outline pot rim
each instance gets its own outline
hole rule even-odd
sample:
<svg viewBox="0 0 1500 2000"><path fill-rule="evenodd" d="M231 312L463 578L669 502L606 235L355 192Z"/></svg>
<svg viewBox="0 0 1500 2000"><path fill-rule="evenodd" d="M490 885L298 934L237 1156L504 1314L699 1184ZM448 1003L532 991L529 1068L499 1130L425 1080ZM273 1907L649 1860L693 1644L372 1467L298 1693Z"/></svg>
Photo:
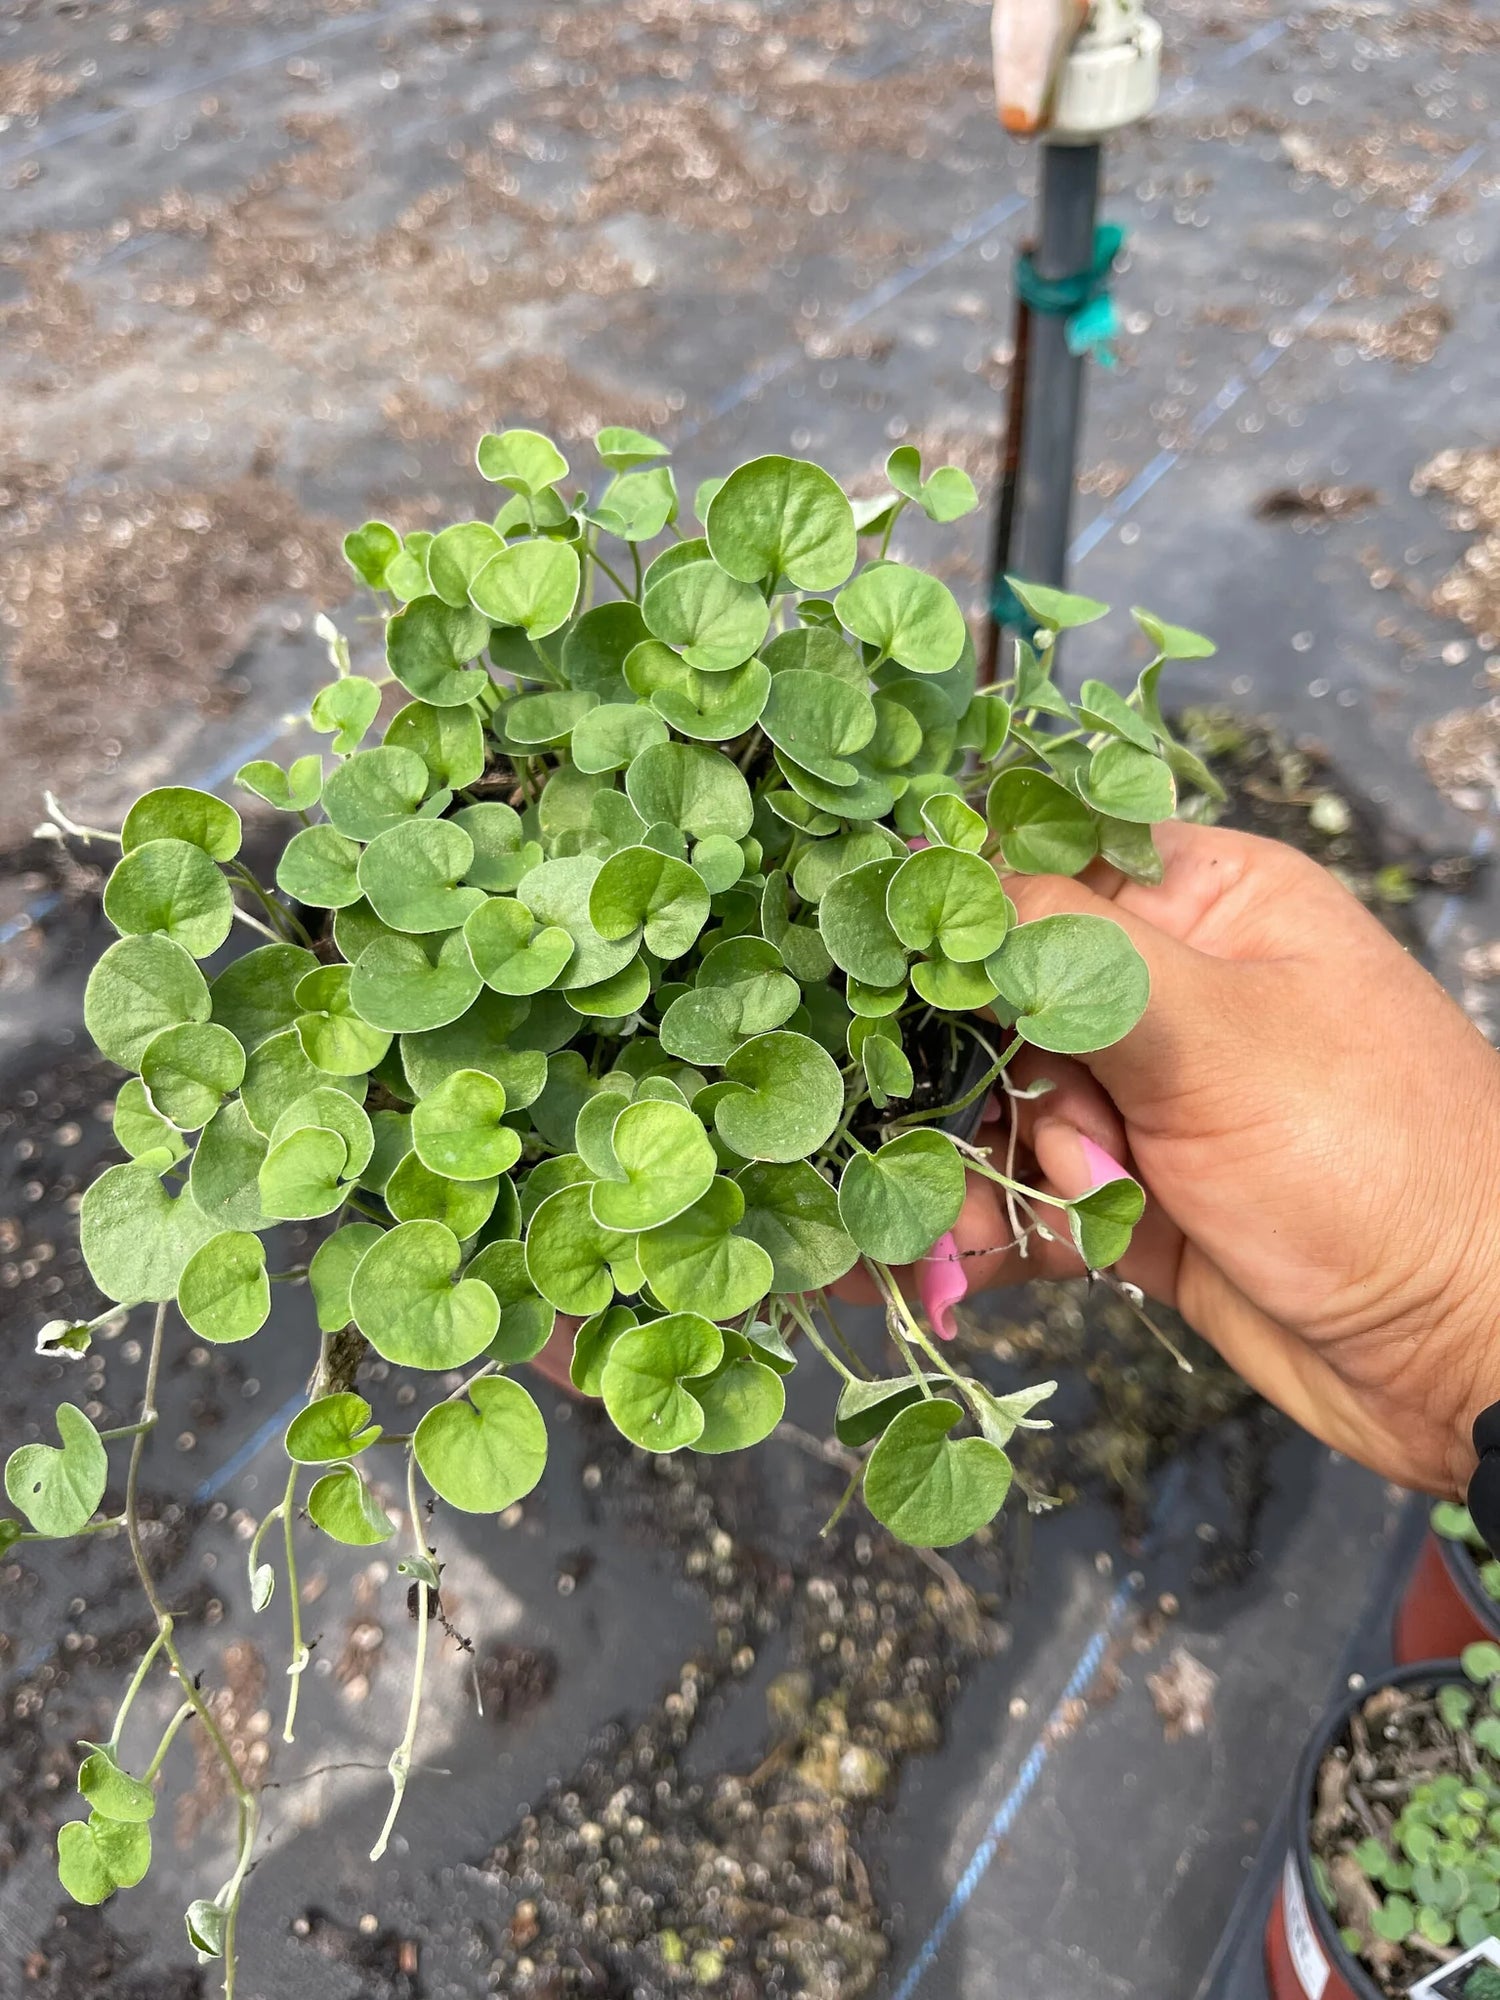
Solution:
<svg viewBox="0 0 1500 2000"><path fill-rule="evenodd" d="M1290 1841L1310 1921L1334 1970L1350 1988L1356 2000L1388 2000L1359 1960L1345 1947L1332 1916L1318 1892L1312 1869L1310 1822L1317 1777L1324 1756L1341 1739L1354 1712L1383 1687L1425 1684L1435 1687L1465 1680L1457 1659L1432 1659L1387 1669L1367 1678L1361 1688L1346 1690L1345 1698L1329 1709L1305 1745L1294 1777Z"/></svg>
<svg viewBox="0 0 1500 2000"><path fill-rule="evenodd" d="M1429 1533L1436 1544L1443 1565L1465 1605L1495 1638L1500 1639L1500 1603L1490 1597L1479 1582L1477 1560L1467 1545L1439 1533L1429 1525Z"/></svg>

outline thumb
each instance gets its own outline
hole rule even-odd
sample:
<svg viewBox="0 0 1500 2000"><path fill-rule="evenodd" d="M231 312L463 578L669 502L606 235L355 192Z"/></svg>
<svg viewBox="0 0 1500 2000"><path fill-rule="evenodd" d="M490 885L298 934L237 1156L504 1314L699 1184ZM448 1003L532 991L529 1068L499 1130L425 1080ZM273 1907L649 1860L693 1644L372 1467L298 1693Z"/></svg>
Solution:
<svg viewBox="0 0 1500 2000"><path fill-rule="evenodd" d="M1080 1058L1112 1099L1129 1125L1153 1129L1161 1123L1161 1111L1177 1099L1195 1097L1252 1052L1254 966L1206 954L1168 934L1135 910L1081 882L1065 877L1006 877L1006 886L1024 923L1055 915L1084 915L1113 922L1124 931L1144 960L1149 978L1149 999L1140 1021L1120 1041Z"/></svg>

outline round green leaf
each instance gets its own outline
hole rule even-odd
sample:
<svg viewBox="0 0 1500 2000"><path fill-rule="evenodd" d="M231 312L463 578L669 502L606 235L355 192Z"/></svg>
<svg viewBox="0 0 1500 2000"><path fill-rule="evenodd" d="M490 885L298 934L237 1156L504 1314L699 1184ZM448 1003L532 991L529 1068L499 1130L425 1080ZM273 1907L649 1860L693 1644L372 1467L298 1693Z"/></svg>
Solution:
<svg viewBox="0 0 1500 2000"><path fill-rule="evenodd" d="M576 1181L548 1195L533 1212L526 1236L526 1267L539 1293L559 1310L582 1318L606 1309L616 1292L610 1264L633 1257L636 1239L604 1228L593 1219L588 1181Z"/></svg>
<svg viewBox="0 0 1500 2000"><path fill-rule="evenodd" d="M460 810L452 816L452 823L469 835L475 850L466 878L469 883L493 892L507 892L543 858L538 844L525 841L521 819L512 808L498 801L486 801Z"/></svg>
<svg viewBox="0 0 1500 2000"><path fill-rule="evenodd" d="M269 1136L283 1113L309 1093L327 1087L363 1101L368 1086L365 1076L336 1077L316 1066L306 1057L297 1033L291 1028L260 1043L249 1055L240 1097L256 1129Z"/></svg>
<svg viewBox="0 0 1500 2000"><path fill-rule="evenodd" d="M519 1240L501 1239L486 1244L468 1265L465 1276L484 1282L494 1292L500 1306L499 1329L486 1351L486 1357L510 1365L533 1358L546 1344L556 1323L556 1309L537 1292L526 1266L524 1245Z"/></svg>
<svg viewBox="0 0 1500 2000"><path fill-rule="evenodd" d="M698 1201L714 1181L718 1157L699 1119L684 1104L646 1099L625 1106L613 1122L610 1140L620 1179L602 1179L591 1185L590 1198L594 1219L607 1230L634 1232L656 1229Z"/></svg>
<svg viewBox="0 0 1500 2000"><path fill-rule="evenodd" d="M903 863L893 857L864 863L838 875L825 889L818 906L818 931L831 957L845 972L869 987L890 987L906 982L908 955L890 921L887 906L888 888Z"/></svg>
<svg viewBox="0 0 1500 2000"><path fill-rule="evenodd" d="M747 1340L736 1331L724 1334L724 1358L713 1373L692 1383L692 1393L703 1411L704 1425L692 1448L700 1453L717 1455L749 1448L770 1436L785 1413L785 1389L778 1373L758 1358Z"/></svg>
<svg viewBox="0 0 1500 2000"><path fill-rule="evenodd" d="M570 542L551 539L517 541L494 556L474 577L470 586L471 603L496 625L521 629L532 640L542 639L564 626L573 612L580 586L581 571L578 553Z"/></svg>
<svg viewBox="0 0 1500 2000"><path fill-rule="evenodd" d="M427 1412L417 1426L412 1444L419 1467L437 1494L455 1508L472 1513L499 1513L533 1490L542 1474L548 1453L545 1423L535 1402L519 1383L498 1375L473 1381L464 1400L446 1402Z"/></svg>
<svg viewBox="0 0 1500 2000"><path fill-rule="evenodd" d="M26 1517L37 1534L62 1539L78 1534L101 1504L108 1476L107 1453L91 1420L72 1403L59 1403L54 1416L61 1448L38 1443L23 1445L10 1455L5 1468L5 1488L9 1501Z"/></svg>
<svg viewBox="0 0 1500 2000"><path fill-rule="evenodd" d="M422 819L392 828L369 843L358 863L358 885L381 921L401 932L421 934L455 931L486 901L483 889L458 886L474 858L473 842L462 829L448 821Z"/></svg>
<svg viewBox="0 0 1500 2000"><path fill-rule="evenodd" d="M465 938L471 960L486 984L502 994L521 996L538 992L556 984L576 949L572 935L560 926L539 927L528 909L516 900L492 896L471 914L465 924Z"/></svg>
<svg viewBox="0 0 1500 2000"><path fill-rule="evenodd" d="M355 1392L342 1392L321 1396L297 1414L286 1431L285 1450L294 1463L324 1464L351 1459L379 1439L383 1427L371 1421L371 1405Z"/></svg>
<svg viewBox="0 0 1500 2000"><path fill-rule="evenodd" d="M415 816L426 795L429 781L426 764L415 751L389 744L356 753L333 770L324 789L323 804L334 829L350 840L367 841Z"/></svg>
<svg viewBox="0 0 1500 2000"><path fill-rule="evenodd" d="M215 862L227 862L239 852L242 835L241 818L233 808L209 792L184 787L164 787L149 792L138 799L127 814L121 833L122 852L128 853L147 842L167 838L180 840L203 849Z"/></svg>
<svg viewBox="0 0 1500 2000"><path fill-rule="evenodd" d="M469 589L475 575L504 545L501 535L487 522L473 520L452 525L435 536L426 553L427 576L433 593L455 609L469 606Z"/></svg>
<svg viewBox="0 0 1500 2000"><path fill-rule="evenodd" d="M1007 576L1006 580L1022 604L1041 625L1055 630L1076 628L1096 621L1107 614L1108 606L1099 601L1051 587Z"/></svg>
<svg viewBox="0 0 1500 2000"><path fill-rule="evenodd" d="M278 862L276 876L278 888L293 899L314 908L339 909L357 902L361 893L357 872L361 851L358 843L337 832L332 825L321 824L299 831L286 846Z"/></svg>
<svg viewBox="0 0 1500 2000"><path fill-rule="evenodd" d="M589 773L610 772L625 768L642 750L668 739L667 725L655 711L633 702L596 705L583 713L573 727L569 750L576 768Z"/></svg>
<svg viewBox="0 0 1500 2000"><path fill-rule="evenodd" d="M639 1324L637 1313L627 1307L613 1306L581 1323L576 1335L570 1373L573 1386L583 1395L595 1398L602 1396L602 1372L610 1351L620 1335Z"/></svg>
<svg viewBox="0 0 1500 2000"><path fill-rule="evenodd" d="M622 471L667 455L668 447L635 429L622 426L606 426L596 434L595 448L601 461L613 470Z"/></svg>
<svg viewBox="0 0 1500 2000"><path fill-rule="evenodd" d="M411 1150L411 1117L409 1113L382 1108L371 1115L373 1145L370 1158L358 1176L358 1186L368 1191L382 1193L392 1173Z"/></svg>
<svg viewBox="0 0 1500 2000"><path fill-rule="evenodd" d="M163 1030L176 1025L207 1020L210 1012L210 990L192 956L179 944L157 934L126 937L108 946L91 970L84 996L84 1024L104 1056L128 1069L137 1068L149 1042Z"/></svg>
<svg viewBox="0 0 1500 2000"><path fill-rule="evenodd" d="M648 949L668 963L691 950L710 914L709 894L695 868L649 847L636 845L623 849L605 861L590 890L589 918L598 934L606 940L638 940L642 933Z"/></svg>
<svg viewBox="0 0 1500 2000"><path fill-rule="evenodd" d="M1017 1015L1015 1030L1035 1046L1059 1053L1081 1054L1111 1045L1133 1029L1146 1008L1150 985L1146 964L1124 931L1108 919L1083 915L1057 915L1015 927L986 967L1000 994Z"/></svg>
<svg viewBox="0 0 1500 2000"><path fill-rule="evenodd" d="M344 1142L348 1153L343 1177L352 1181L361 1175L369 1162L374 1148L373 1128L369 1117L362 1105L330 1083L325 1082L296 1099L280 1113L269 1135L271 1145L277 1145L296 1131L315 1127L335 1132Z"/></svg>
<svg viewBox="0 0 1500 2000"><path fill-rule="evenodd" d="M1002 771L989 786L985 813L1000 842L1003 857L1009 868L1025 873L1077 874L1097 853L1098 841L1094 817L1081 799L1051 775L1031 768Z"/></svg>
<svg viewBox="0 0 1500 2000"><path fill-rule="evenodd" d="M133 1159L158 1148L165 1148L174 1162L184 1157L189 1149L179 1130L154 1108L140 1079L133 1077L126 1081L117 1094L112 1119L112 1127L115 1137Z"/></svg>
<svg viewBox="0 0 1500 2000"><path fill-rule="evenodd" d="M764 733L800 767L836 786L846 787L859 781L860 768L847 760L868 744L876 732L876 710L867 693L834 675L805 670L774 675L760 723Z"/></svg>
<svg viewBox="0 0 1500 2000"><path fill-rule="evenodd" d="M413 1094L424 1097L456 1069L483 1069L503 1084L511 1111L530 1106L542 1091L547 1081L546 1051L562 1045L576 1029L576 1019L570 1015L554 1035L540 1035L535 1023L547 1019L540 1002L532 1002L529 1015L526 1001L481 989L474 1003L453 1023L431 1032L402 1035L401 1060Z"/></svg>
<svg viewBox="0 0 1500 2000"><path fill-rule="evenodd" d="M944 1547L962 1541L992 1520L1003 1504L1011 1481L1009 1458L997 1446L981 1438L952 1439L949 1434L963 1416L959 1405L943 1397L913 1403L892 1420L866 1462L863 1489L869 1511L901 1540L915 1547Z"/></svg>
<svg viewBox="0 0 1500 2000"><path fill-rule="evenodd" d="M345 1224L325 1240L314 1254L309 1267L309 1280L320 1330L327 1333L341 1332L352 1320L350 1290L354 1274L364 1255L385 1232L379 1226L368 1221Z"/></svg>
<svg viewBox="0 0 1500 2000"><path fill-rule="evenodd" d="M411 1131L417 1157L430 1172L456 1181L486 1181L507 1172L521 1154L521 1135L501 1122L507 1106L504 1087L482 1070L457 1070L433 1092L419 1101L412 1114Z"/></svg>
<svg viewBox="0 0 1500 2000"><path fill-rule="evenodd" d="M323 762L320 756L314 753L295 759L287 771L270 760L253 760L240 767L233 781L278 810L306 812L316 803L321 793L323 781Z"/></svg>
<svg viewBox="0 0 1500 2000"><path fill-rule="evenodd" d="M225 941L233 920L233 903L229 884L212 858L199 846L177 838L155 838L124 854L106 883L103 898L104 914L124 937L161 933L199 959L209 956Z"/></svg>
<svg viewBox="0 0 1500 2000"><path fill-rule="evenodd" d="M846 759L855 773L854 781L846 785L836 785L799 765L778 747L775 753L776 765L789 785L809 804L822 811L852 820L878 820L890 813L895 800L895 788L883 775L870 769L866 760Z"/></svg>
<svg viewBox="0 0 1500 2000"><path fill-rule="evenodd" d="M248 1054L263 1041L293 1026L301 1009L295 998L298 983L319 966L312 952L290 944L267 944L242 955L215 977L210 986L211 1018L234 1034Z"/></svg>
<svg viewBox="0 0 1500 2000"><path fill-rule="evenodd" d="M1001 945L1009 926L1011 907L991 865L976 854L960 849L932 846L912 854L898 866L887 887L886 908L892 929L907 947L925 951L936 945L948 959L963 963L984 959Z"/></svg>
<svg viewBox="0 0 1500 2000"><path fill-rule="evenodd" d="M606 940L596 931L589 917L591 891L603 865L597 856L577 855L546 861L518 884L517 897L541 926L562 929L572 938L575 950L555 982L561 991L591 986L624 970L636 954L634 939Z"/></svg>
<svg viewBox="0 0 1500 2000"><path fill-rule="evenodd" d="M878 1437L901 1410L913 1404L925 1394L921 1383L910 1374L895 1379L872 1381L848 1381L840 1392L835 1417L835 1432L841 1444L858 1449ZM921 1378L932 1388L942 1388L945 1377L926 1375Z"/></svg>
<svg viewBox="0 0 1500 2000"><path fill-rule="evenodd" d="M266 1221L259 1203L258 1174L267 1150L267 1139L254 1128L244 1104L236 1098L221 1106L202 1132L192 1158L188 1185L195 1205L216 1230L258 1230Z"/></svg>
<svg viewBox="0 0 1500 2000"><path fill-rule="evenodd" d="M196 1248L217 1231L188 1196L173 1200L150 1163L132 1161L107 1169L84 1193L80 1211L81 1245L90 1274L104 1296L121 1304L164 1301L173 1298L184 1264Z"/></svg>
<svg viewBox="0 0 1500 2000"><path fill-rule="evenodd" d="M497 727L503 726L505 743L527 749L562 746L569 743L573 730L598 704L597 697L588 691L552 690L520 697L507 702L497 718Z"/></svg>
<svg viewBox="0 0 1500 2000"><path fill-rule="evenodd" d="M750 833L754 809L746 780L729 756L703 745L671 742L650 747L637 756L626 772L626 790L632 804L647 826L664 820L693 840L720 833L738 841Z"/></svg>
<svg viewBox="0 0 1500 2000"><path fill-rule="evenodd" d="M801 1000L800 987L784 970L779 952L765 939L738 936L714 947L699 965L695 986L671 1001L660 1023L663 1050L694 1064L723 1064L747 1038L777 1027L789 1019Z"/></svg>
<svg viewBox="0 0 1500 2000"><path fill-rule="evenodd" d="M202 1127L218 1108L224 1096L238 1088L245 1074L246 1058L243 1047L228 1029L208 1021L167 1028L151 1040L141 1057L142 1079L154 1108L180 1130L189 1131Z"/></svg>
<svg viewBox="0 0 1500 2000"><path fill-rule="evenodd" d="M1121 821L1150 824L1170 818L1176 806L1176 789L1171 770L1161 757L1117 738L1102 745L1091 757L1086 778L1079 783L1086 801L1098 811Z"/></svg>
<svg viewBox="0 0 1500 2000"><path fill-rule="evenodd" d="M299 1127L271 1145L257 1179L263 1213L275 1219L307 1220L331 1213L344 1200L348 1147L339 1133L321 1126Z"/></svg>
<svg viewBox="0 0 1500 2000"><path fill-rule="evenodd" d="M858 555L853 508L834 478L814 464L781 456L765 456L739 467L717 490L708 509L705 532L715 560L731 575L752 584L784 578L801 590L835 589L850 575Z"/></svg>
<svg viewBox="0 0 1500 2000"><path fill-rule="evenodd" d="M1087 1192L1070 1203L1067 1210L1071 1236L1088 1270L1103 1270L1116 1263L1128 1250L1134 1228L1145 1208L1144 1190L1130 1177L1119 1177Z"/></svg>
<svg viewBox="0 0 1500 2000"><path fill-rule="evenodd" d="M958 664L968 634L963 615L951 592L937 578L898 563L886 562L867 566L835 599L835 612L844 628L885 656L916 673L940 674Z"/></svg>
<svg viewBox="0 0 1500 2000"><path fill-rule="evenodd" d="M759 1035L739 1048L724 1065L724 1077L740 1087L719 1099L714 1110L715 1126L728 1147L746 1159L785 1162L807 1158L825 1143L836 1127L843 1110L843 1079L829 1052L805 1035L786 1031Z"/></svg>
<svg viewBox="0 0 1500 2000"><path fill-rule="evenodd" d="M771 685L770 671L758 660L753 658L727 671L707 673L689 665L681 656L659 641L649 640L633 650L626 663L626 677L633 691L650 702L653 711L681 735L707 742L729 741L752 727L764 709Z"/></svg>
<svg viewBox="0 0 1500 2000"><path fill-rule="evenodd" d="M388 1540L394 1532L394 1524L353 1466L344 1463L315 1481L308 1495L307 1510L312 1521L333 1539L350 1546L373 1546Z"/></svg>
<svg viewBox="0 0 1500 2000"><path fill-rule="evenodd" d="M634 601L622 600L602 604L582 613L569 629L562 648L562 669L570 686L596 693L603 703L626 701L630 692L624 676L625 661L634 648L649 637L643 617Z"/></svg>
<svg viewBox="0 0 1500 2000"><path fill-rule="evenodd" d="M439 1371L459 1367L479 1356L493 1337L499 1323L499 1307L493 1292L478 1280L452 1281L460 1263L459 1241L450 1229L436 1221L423 1219L400 1223L369 1248L355 1270L351 1286L351 1302L357 1326L384 1359L400 1365Z"/></svg>
<svg viewBox="0 0 1500 2000"><path fill-rule="evenodd" d="M690 562L656 577L646 590L642 610L650 634L679 650L689 666L708 672L722 672L738 666L754 656L769 628L769 607L754 583L737 580L714 560Z"/></svg>
<svg viewBox="0 0 1500 2000"><path fill-rule="evenodd" d="M978 852L984 844L988 831L985 819L963 800L940 791L924 801L920 809L921 817L930 837L948 847Z"/></svg>
<svg viewBox="0 0 1500 2000"><path fill-rule="evenodd" d="M964 1201L965 1175L962 1159L949 1139L941 1133L921 1130L901 1134L872 1154L858 1153L845 1167L837 1194L841 1222L863 1253L885 1264L903 1264L919 1260L956 1221Z"/></svg>
<svg viewBox="0 0 1500 2000"><path fill-rule="evenodd" d="M401 550L401 538L395 529L383 521L371 520L345 536L342 544L344 556L360 579L373 589L384 588L386 569Z"/></svg>
<svg viewBox="0 0 1500 2000"><path fill-rule="evenodd" d="M400 709L385 732L384 743L411 751L422 758L433 787L456 790L475 784L483 774L485 761L483 729L476 711L469 706L441 708L415 700Z"/></svg>
<svg viewBox="0 0 1500 2000"><path fill-rule="evenodd" d="M387 1180L383 1194L386 1205L398 1221L432 1220L446 1225L461 1243L478 1234L494 1208L498 1193L497 1179L456 1180L431 1171L414 1151L401 1160Z"/></svg>
<svg viewBox="0 0 1500 2000"><path fill-rule="evenodd" d="M639 1238L638 1257L652 1290L669 1311L696 1310L722 1321L738 1316L759 1303L772 1288L773 1268L769 1253L747 1236L735 1233L744 1213L744 1196L734 1181L718 1177L690 1208ZM593 1190L596 1202L599 1184Z"/></svg>
<svg viewBox="0 0 1500 2000"><path fill-rule="evenodd" d="M337 755L347 755L355 751L378 712L382 694L376 684L364 676L346 675L320 689L313 699L309 714L310 725L316 731L333 735L332 751Z"/></svg>
<svg viewBox="0 0 1500 2000"><path fill-rule="evenodd" d="M304 1054L316 1067L333 1075L348 1076L373 1069L384 1057L391 1043L389 1032L373 1029L356 1014L350 997L351 967L338 964L318 967L301 978L296 989L296 1002L301 1010L294 1023Z"/></svg>
<svg viewBox="0 0 1500 2000"><path fill-rule="evenodd" d="M489 482L502 485L523 496L533 499L568 476L568 463L552 441L540 433L527 429L513 429L500 434L487 433L480 439L476 454L476 463L481 476Z"/></svg>
<svg viewBox="0 0 1500 2000"><path fill-rule="evenodd" d="M90 1745L90 1753L80 1765L77 1781L79 1791L97 1813L118 1823L143 1824L150 1821L155 1811L155 1796L150 1785L124 1770L111 1747Z"/></svg>
<svg viewBox="0 0 1500 2000"><path fill-rule="evenodd" d="M935 945L926 959L918 961L911 967L911 984L914 991L931 1006L947 1012L972 1012L987 1006L995 999L997 989L989 970L989 961L957 962L947 959Z"/></svg>
<svg viewBox="0 0 1500 2000"><path fill-rule="evenodd" d="M690 858L691 866L710 893L716 895L730 888L742 878L747 864L745 846L722 834L711 834L694 844ZM650 936L648 928L647 942L649 946Z"/></svg>
<svg viewBox="0 0 1500 2000"><path fill-rule="evenodd" d="M632 1442L648 1450L665 1453L690 1445L703 1433L705 1413L688 1386L693 1378L710 1374L722 1360L724 1343L718 1328L700 1314L684 1311L623 1332L614 1342L602 1371L601 1388L606 1408L617 1428Z"/></svg>
<svg viewBox="0 0 1500 2000"><path fill-rule="evenodd" d="M464 1014L481 990L482 981L471 960L461 930L442 938L433 958L419 939L402 935L377 938L360 955L351 976L350 999L359 1016L371 1026L395 1033L418 1032L443 1027Z"/></svg>
<svg viewBox="0 0 1500 2000"><path fill-rule="evenodd" d="M771 1291L797 1294L833 1283L853 1266L859 1250L841 1223L835 1190L805 1159L783 1163L755 1163L745 1167L736 1179L746 1206L736 1231L759 1245L772 1259Z"/></svg>
<svg viewBox="0 0 1500 2000"><path fill-rule="evenodd" d="M194 1252L184 1267L178 1288L178 1305L189 1327L201 1338L216 1344L236 1343L257 1333L270 1315L271 1298L264 1246L257 1235L233 1230L215 1236Z"/></svg>
<svg viewBox="0 0 1500 2000"><path fill-rule="evenodd" d="M678 496L674 477L669 467L657 466L645 471L627 472L612 480L602 496L593 518L609 533L630 542L651 541L678 517Z"/></svg>
<svg viewBox="0 0 1500 2000"><path fill-rule="evenodd" d="M386 657L392 674L410 693L434 707L460 706L492 687L487 670L467 666L489 642L487 619L470 606L455 608L434 595L419 596L386 623Z"/></svg>

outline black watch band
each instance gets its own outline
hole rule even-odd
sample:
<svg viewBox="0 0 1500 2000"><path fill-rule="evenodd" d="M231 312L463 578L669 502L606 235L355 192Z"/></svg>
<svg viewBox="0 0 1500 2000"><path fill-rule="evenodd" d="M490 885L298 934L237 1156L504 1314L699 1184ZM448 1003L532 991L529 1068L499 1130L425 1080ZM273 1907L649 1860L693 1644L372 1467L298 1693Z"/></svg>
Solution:
<svg viewBox="0 0 1500 2000"><path fill-rule="evenodd" d="M1472 1438L1479 1461L1466 1489L1468 1510L1478 1532L1492 1554L1500 1555L1500 1402L1484 1409L1474 1421Z"/></svg>

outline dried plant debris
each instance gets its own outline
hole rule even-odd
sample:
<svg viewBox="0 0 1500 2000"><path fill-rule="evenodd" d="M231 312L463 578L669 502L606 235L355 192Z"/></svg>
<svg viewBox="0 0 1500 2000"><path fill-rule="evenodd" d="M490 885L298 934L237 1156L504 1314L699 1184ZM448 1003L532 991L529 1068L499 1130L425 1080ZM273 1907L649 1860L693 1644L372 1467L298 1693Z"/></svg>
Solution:
<svg viewBox="0 0 1500 2000"><path fill-rule="evenodd" d="M944 1715L967 1670L995 1646L998 1636L975 1597L953 1574L848 1518L822 1542L814 1504L801 1521L769 1520L756 1481L734 1462L673 1457L644 1462L600 1429L597 1453L611 1497L656 1542L664 1541L711 1596L716 1632L712 1655L685 1662L675 1688L638 1723L617 1725L590 1747L580 1767L531 1809L486 1865L508 1900L501 1945L489 1971L491 1990L519 1996L627 1991L648 2000L696 1983L744 2000L781 1993L850 2000L870 1990L890 1951L885 1919L860 1848L870 1805L888 1795L904 1758L938 1747ZM771 1748L754 1770L692 1777L689 1748L716 1695L750 1672L768 1639L782 1632L788 1662L765 1689ZM842 1476L830 1469L818 1501L837 1502Z"/></svg>
<svg viewBox="0 0 1500 2000"><path fill-rule="evenodd" d="M1439 493L1450 501L1451 526L1473 537L1458 563L1439 581L1430 598L1431 609L1456 618L1479 635L1479 644L1488 651L1500 646L1500 447L1442 451L1420 468L1411 483L1414 494Z"/></svg>
<svg viewBox="0 0 1500 2000"><path fill-rule="evenodd" d="M1213 1699L1219 1677L1186 1648L1178 1644L1162 1668L1147 1677L1147 1686L1168 1742L1205 1735L1213 1719Z"/></svg>
<svg viewBox="0 0 1500 2000"><path fill-rule="evenodd" d="M1380 494L1371 486L1305 482L1298 485L1273 488L1259 497L1252 511L1257 519L1272 521L1325 521L1357 515L1380 503Z"/></svg>

